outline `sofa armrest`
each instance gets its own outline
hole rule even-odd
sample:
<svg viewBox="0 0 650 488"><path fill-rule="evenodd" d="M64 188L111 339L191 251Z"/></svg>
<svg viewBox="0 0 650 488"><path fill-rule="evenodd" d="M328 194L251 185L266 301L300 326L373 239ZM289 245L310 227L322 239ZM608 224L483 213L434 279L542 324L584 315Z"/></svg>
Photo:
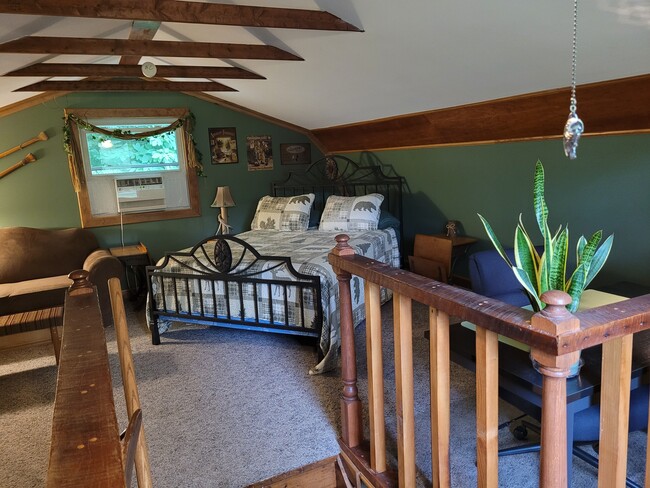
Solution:
<svg viewBox="0 0 650 488"><path fill-rule="evenodd" d="M89 279L92 284L96 286L104 325L107 326L113 323L108 286L108 282L109 278L116 277L122 280L124 271L122 263L108 251L103 249L97 249L89 254L84 262L83 268L89 272Z"/></svg>

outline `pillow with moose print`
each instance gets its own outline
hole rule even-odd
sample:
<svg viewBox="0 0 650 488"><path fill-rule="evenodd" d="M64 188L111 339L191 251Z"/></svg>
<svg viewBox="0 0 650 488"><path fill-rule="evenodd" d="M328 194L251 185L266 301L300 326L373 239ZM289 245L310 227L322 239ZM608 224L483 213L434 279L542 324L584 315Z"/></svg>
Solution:
<svg viewBox="0 0 650 488"><path fill-rule="evenodd" d="M311 208L316 196L312 193L288 197L277 197L265 196L260 199L251 226L251 230L303 231L308 229Z"/></svg>
<svg viewBox="0 0 650 488"><path fill-rule="evenodd" d="M384 197L383 195L376 193L355 197L330 196L328 198L320 220L319 230L346 231L369 230L377 230L380 213L380 207Z"/></svg>

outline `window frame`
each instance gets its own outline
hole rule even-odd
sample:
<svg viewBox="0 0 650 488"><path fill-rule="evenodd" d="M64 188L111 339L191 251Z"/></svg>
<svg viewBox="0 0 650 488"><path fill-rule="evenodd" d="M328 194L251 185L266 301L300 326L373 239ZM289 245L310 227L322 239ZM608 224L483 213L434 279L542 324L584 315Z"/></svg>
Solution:
<svg viewBox="0 0 650 488"><path fill-rule="evenodd" d="M77 196L82 228L87 228L136 223L195 217L201 216L199 192L196 172L191 168L186 168L185 174L189 199L189 208L142 212L118 213L107 215L92 215L90 197L87 184L85 164L83 164L80 176L82 184ZM124 109L82 109L65 109L65 115L73 114L84 119L109 118L122 118L171 117L177 119L188 115L188 109L182 108L146 108ZM72 123L72 132L77 144L81 145L80 133L76 125Z"/></svg>

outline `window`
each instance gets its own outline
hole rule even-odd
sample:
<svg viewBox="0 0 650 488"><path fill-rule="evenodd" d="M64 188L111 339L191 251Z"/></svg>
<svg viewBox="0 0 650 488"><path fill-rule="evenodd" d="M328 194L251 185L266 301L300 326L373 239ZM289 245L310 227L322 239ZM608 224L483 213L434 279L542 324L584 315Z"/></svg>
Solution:
<svg viewBox="0 0 650 488"><path fill-rule="evenodd" d="M79 179L78 196L81 218L83 227L90 227L119 224L121 220L128 223L190 217L200 215L198 192L194 168L188 168L188 154L193 154L194 147L187 148L187 125L182 122L188 113L185 109L76 109L66 111L66 116L73 115L69 137L72 144L76 144L74 167ZM139 138L139 133L154 132L151 136Z"/></svg>
<svg viewBox="0 0 650 488"><path fill-rule="evenodd" d="M168 171L179 171L179 146L182 141L177 140L180 128L173 132L167 132L141 139L125 140L82 130L85 137L85 144L88 150L88 157L91 176ZM164 128L170 125L174 120L165 121L167 123L149 123L109 125L103 120L91 120L90 123L104 128L111 131L119 131L135 134Z"/></svg>

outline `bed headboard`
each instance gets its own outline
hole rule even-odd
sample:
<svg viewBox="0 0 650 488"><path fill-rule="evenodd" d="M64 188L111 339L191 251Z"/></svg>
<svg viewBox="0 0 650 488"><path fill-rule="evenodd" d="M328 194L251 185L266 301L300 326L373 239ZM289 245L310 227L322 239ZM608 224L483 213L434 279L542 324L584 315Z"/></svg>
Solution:
<svg viewBox="0 0 650 488"><path fill-rule="evenodd" d="M318 160L305 168L304 171L291 171L285 180L272 183L272 196L293 196L305 193L315 193L315 200L312 211L321 214L327 199L330 195L349 196L360 196L370 193L379 193L385 196L381 209L388 211L402 223L403 219L402 202L402 193L404 185L404 178L398 175L392 176L386 175L380 166L360 166L349 158L339 155L331 155Z"/></svg>

